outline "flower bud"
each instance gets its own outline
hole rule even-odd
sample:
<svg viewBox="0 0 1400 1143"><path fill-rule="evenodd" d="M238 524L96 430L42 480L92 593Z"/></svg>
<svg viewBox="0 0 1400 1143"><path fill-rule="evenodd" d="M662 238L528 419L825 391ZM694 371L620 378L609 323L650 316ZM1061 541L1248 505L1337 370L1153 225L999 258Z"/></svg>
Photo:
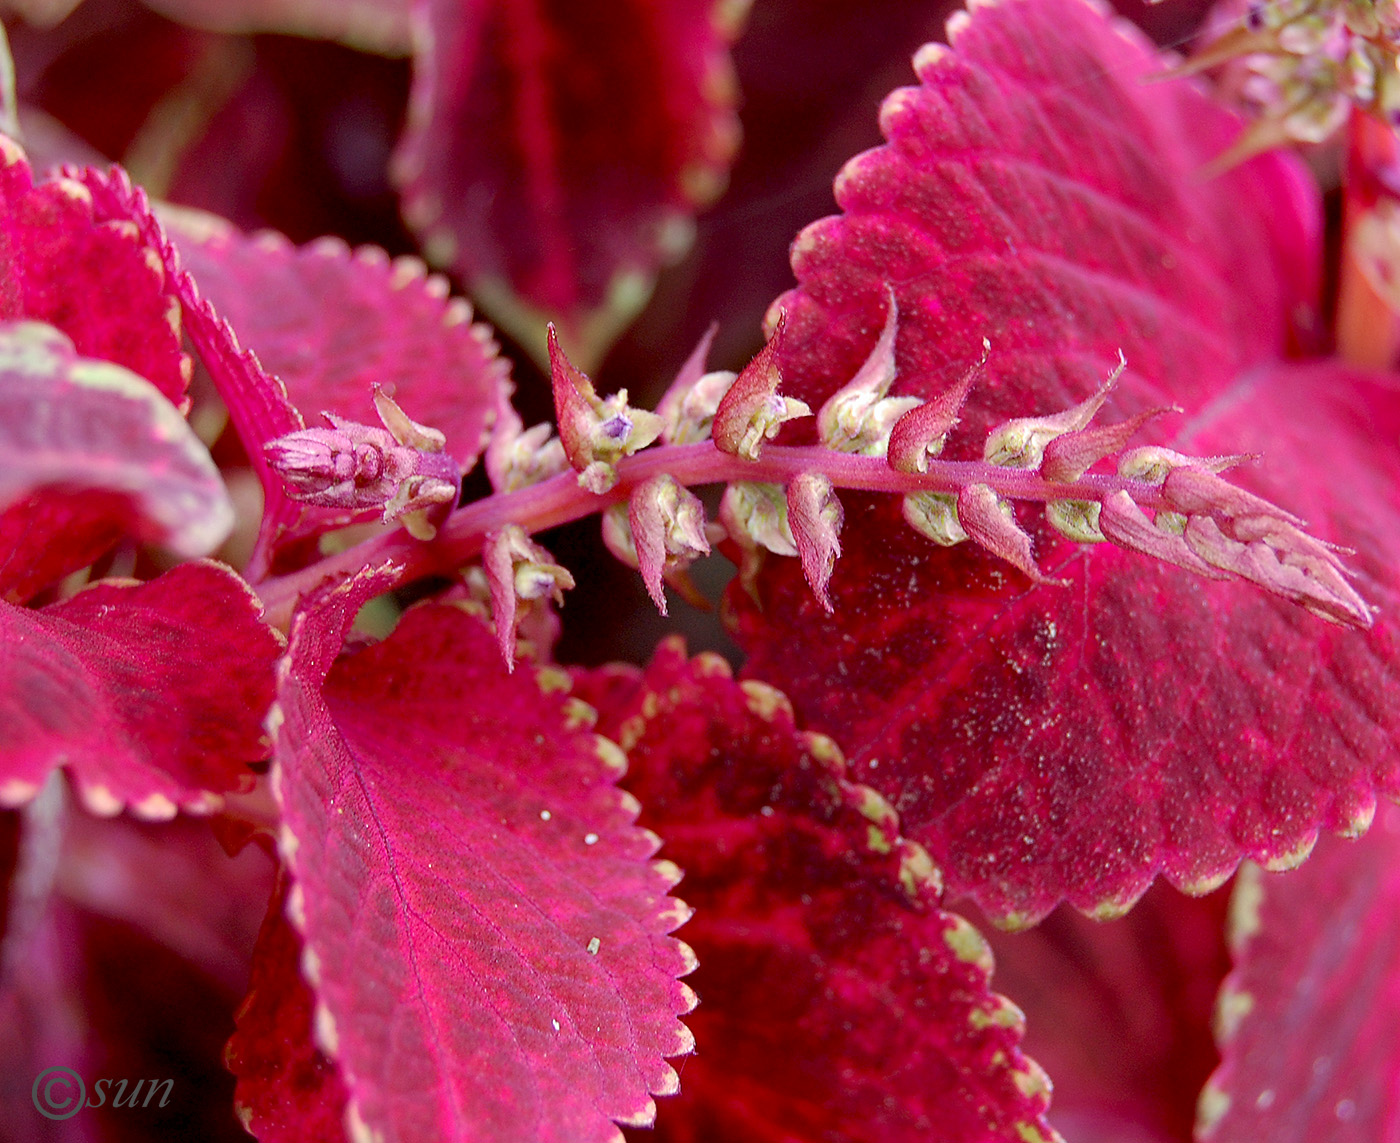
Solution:
<svg viewBox="0 0 1400 1143"><path fill-rule="evenodd" d="M615 463L652 443L660 436L663 421L655 413L633 408L628 404L626 389L601 400L587 376L573 366L561 349L552 323L548 328L548 343L554 400L563 450L571 466L580 473L579 484L598 495L607 492L617 481Z"/></svg>
<svg viewBox="0 0 1400 1143"><path fill-rule="evenodd" d="M827 591L836 560L841 554L839 535L844 519L843 510L829 478L819 473L800 473L787 486L788 519L790 531L798 551L805 576L819 603L829 613L834 611Z"/></svg>
<svg viewBox="0 0 1400 1143"><path fill-rule="evenodd" d="M683 572L693 561L711 552L705 533L705 516L703 506L697 497L665 473L643 483L633 490L628 502L627 517L639 569L649 594L663 616L667 614L662 578Z"/></svg>
<svg viewBox="0 0 1400 1143"><path fill-rule="evenodd" d="M562 591L574 588L574 581L567 569L557 564L546 550L532 541L524 530L517 525L512 524L486 536L483 552L483 565L489 584L498 645L508 670L514 669L516 631L519 623L519 604L549 599L561 605L563 601Z"/></svg>
<svg viewBox="0 0 1400 1143"><path fill-rule="evenodd" d="M781 314L773 336L737 377L719 403L712 423L712 437L717 448L726 453L757 461L763 441L774 438L784 422L811 415L811 408L800 400L780 396L777 391L782 378L777 362L777 353L784 332L786 315Z"/></svg>
<svg viewBox="0 0 1400 1143"><path fill-rule="evenodd" d="M883 331L863 364L852 379L825 402L817 415L819 437L827 447L839 451L874 456L886 456L892 427L907 412L923 403L919 397L888 397L889 390L896 377L895 346L897 331L897 304L893 291L887 286L887 316Z"/></svg>
<svg viewBox="0 0 1400 1143"><path fill-rule="evenodd" d="M962 375L958 383L934 398L907 411L893 426L887 444L887 463L896 471L913 474L927 472L929 458L940 455L953 426L972 386L980 377L990 352L990 342L984 337L982 358Z"/></svg>
<svg viewBox="0 0 1400 1143"><path fill-rule="evenodd" d="M919 492L906 495L903 500L902 513L904 520L917 532L942 546L953 546L970 538L957 518L957 498L951 494L931 492Z"/></svg>
<svg viewBox="0 0 1400 1143"><path fill-rule="evenodd" d="M963 489L957 500L958 519L970 538L981 547L1016 567L1037 584L1063 584L1067 581L1051 579L1043 574L1033 558L1030 538L1016 522L1010 505L1000 500L993 489L985 484L972 484Z"/></svg>
<svg viewBox="0 0 1400 1143"><path fill-rule="evenodd" d="M989 434L984 450L984 459L990 463L1002 466L1020 468L1039 468L1046 445L1057 437L1086 427L1097 413L1126 367L1126 361L1120 350L1118 365L1095 393L1079 404L1063 412L1043 417L1019 418L1000 425Z"/></svg>
<svg viewBox="0 0 1400 1143"><path fill-rule="evenodd" d="M546 424L535 425L526 431L508 396L503 394L498 403L497 419L485 453L484 463L494 491L505 493L528 487L556 475L569 467L561 441L552 435L552 427Z"/></svg>

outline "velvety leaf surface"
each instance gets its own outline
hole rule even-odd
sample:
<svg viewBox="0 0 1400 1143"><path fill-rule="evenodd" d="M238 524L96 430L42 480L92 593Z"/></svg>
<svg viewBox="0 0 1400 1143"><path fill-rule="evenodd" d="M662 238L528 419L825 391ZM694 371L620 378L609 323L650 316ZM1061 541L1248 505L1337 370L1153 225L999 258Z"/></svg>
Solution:
<svg viewBox="0 0 1400 1143"><path fill-rule="evenodd" d="M0 803L13 806L29 799L56 765L65 765L86 806L107 815L125 806L144 817L170 817L178 808L205 813L218 806L220 795L246 786L252 777L247 765L268 756L261 724L274 695L273 666L281 649L278 636L260 620L261 608L246 584L222 565L202 562L180 565L149 583L104 582L37 612L0 604L0 692L4 705L0 720L8 729L0 753Z"/></svg>
<svg viewBox="0 0 1400 1143"><path fill-rule="evenodd" d="M688 662L679 639L664 642L639 685L606 670L581 679L580 692L612 706L601 725L619 735L629 753L628 787L644 802L643 820L663 834L668 855L684 863L687 898L697 910L685 931L700 960L693 982L703 1001L690 1018L697 1040L697 1056L685 1064L680 1097L661 1104L659 1138L692 1141L1036 1140L1056 1137L1044 1120L1049 1093L1042 1074L1019 1050L1023 1021L1015 1006L989 990L991 960L981 936L966 921L937 907L937 885L922 853L860 813L867 795L841 778L839 755L831 741L797 733L785 700L769 687L735 684L724 661L709 653Z"/></svg>
<svg viewBox="0 0 1400 1143"><path fill-rule="evenodd" d="M227 33L281 33L336 40L366 51L375 51L396 55L408 53L411 45L410 0L143 0L148 6L176 21Z"/></svg>
<svg viewBox="0 0 1400 1143"><path fill-rule="evenodd" d="M1251 373L1232 385L1238 367L1281 348L1289 264L1309 243L1296 227L1270 237L1259 220L1285 213L1291 168L1257 161L1220 183L1193 174L1232 128L1184 84L1137 88L1135 77L1156 64L1078 0L982 7L954 36L957 51L921 55L924 87L894 93L883 123L895 144L857 159L837 188L848 215L813 226L794 248L801 288L785 298L791 351L783 391L816 404L856 368L881 326L883 280L894 281L901 313L896 388L933 393L993 339L988 382L976 389L947 455L978 455L988 424L1007 415L1059 411L1093 391L1120 344L1131 365L1114 397L1119 415L1176 400L1192 412L1176 443L1189 451L1263 453L1238 480L1306 517L1319 536L1355 546L1365 596L1384 610L1372 634L1342 632L1242 585L1216 584L1105 546L1080 550L1040 527L1035 552L1047 574L1071 579L1068 589L1040 588L970 546L941 550L905 528L896 503L850 497L832 592L836 616L825 620L790 562L771 561L758 610L737 590L730 599L751 675L786 688L806 723L842 741L858 778L885 793L948 874L950 892L972 894L991 915L1016 923L1041 917L1060 899L1112 913L1128 906L1158 871L1196 891L1217 885L1246 853L1277 863L1300 858L1317 830L1362 827L1379 790L1397 788L1395 608L1395 393L1353 374L1325 369Z"/></svg>
<svg viewBox="0 0 1400 1143"><path fill-rule="evenodd" d="M551 317L560 324L568 351L587 372L648 296L655 272L689 246L692 214L721 191L738 135L735 86L726 48L746 4L720 4L713 0L610 0L581 6L568 0L420 0L417 11L428 38L418 54L409 122L394 163L406 220L419 232L430 261L454 267L493 319L534 352L542 352L544 322Z"/></svg>
<svg viewBox="0 0 1400 1143"><path fill-rule="evenodd" d="M1394 1033L1400 1018L1400 810L1389 803L1380 809L1370 835L1357 842L1326 838L1304 868L1285 875L1266 874L1251 865L1242 870L1232 905L1232 947L1236 965L1220 993L1216 1024L1224 1061L1201 1098L1198 1136L1213 1143L1266 1140L1270 1143L1323 1143L1359 1140L1391 1143L1400 1138L1400 1046Z"/></svg>
<svg viewBox="0 0 1400 1143"><path fill-rule="evenodd" d="M294 621L280 697L276 787L284 812L283 850L295 882L288 913L306 941L303 962L318 998L317 1042L339 1061L350 1097L350 1115L387 1140L610 1140L619 1134L612 1121L647 1125L656 1111L648 1093L674 1092L677 1078L663 1057L688 1052L694 1042L677 1017L693 1005L693 994L676 979L694 967L688 948L668 936L689 911L665 893L680 875L672 865L650 861L659 841L634 824L638 804L614 786L624 762L616 746L591 732L593 711L561 693L568 681L558 670L503 672L492 633L479 620L448 604L409 610L391 637L331 664L358 606L388 582L372 571L319 597Z"/></svg>
<svg viewBox="0 0 1400 1143"><path fill-rule="evenodd" d="M463 299L447 299L447 283L411 257L390 261L382 251L368 246L353 253L338 240L326 239L298 248L268 231L248 238L213 216L174 212L165 220L202 295L227 319L266 370L279 378L308 425L322 425L322 410L368 425L380 424L371 396L372 383L385 387L409 416L446 434L446 450L466 471L473 467L489 435L500 395L509 385L509 362L499 356L488 327L471 321L472 311Z"/></svg>
<svg viewBox="0 0 1400 1143"><path fill-rule="evenodd" d="M234 1102L245 1128L262 1143L297 1142L340 1143L345 1139L344 1115L347 1095L337 1064L312 1042L312 1024L315 998L300 971L301 941L285 915L288 881L282 876L273 895L254 951L249 994L238 1014L237 1029L226 1050L226 1063L239 1080Z"/></svg>
<svg viewBox="0 0 1400 1143"><path fill-rule="evenodd" d="M0 323L0 504L7 512L21 501L41 509L37 519L0 518L13 524L17 537L36 527L52 545L68 548L66 532L43 527L55 514L71 523L67 513L56 513L57 502L78 503L74 493L85 492L110 510L114 496L121 504L116 524L187 557L209 554L225 538L233 524L233 508L214 461L178 411L150 382L113 363L77 356L70 340L55 328L36 322ZM35 569L17 565L11 554L0 582L34 579ZM61 493L43 512L44 493L52 490ZM79 542L69 554L69 563L86 545Z"/></svg>

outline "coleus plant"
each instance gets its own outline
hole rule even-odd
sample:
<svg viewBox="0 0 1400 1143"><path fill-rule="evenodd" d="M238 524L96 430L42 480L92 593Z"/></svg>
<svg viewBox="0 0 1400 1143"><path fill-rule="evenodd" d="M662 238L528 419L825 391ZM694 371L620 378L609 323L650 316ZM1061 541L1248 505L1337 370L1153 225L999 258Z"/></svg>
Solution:
<svg viewBox="0 0 1400 1143"><path fill-rule="evenodd" d="M1398 841L1400 666L1395 633L1400 537L1400 386L1394 366L1393 10L1363 2L1238 6L1217 15L1207 51L1186 65L1084 0L1011 0L950 15L945 43L909 44L915 75L880 104L881 143L841 168L836 214L802 230L791 248L796 285L771 303L761 348L712 372L715 337L670 349L657 401L606 390L608 345L634 316L734 155L733 4L201 3L152 4L189 25L339 38L364 50L414 53L414 91L393 171L420 242L546 370L554 423L524 427L532 376L420 260L329 238L303 245L153 201L120 166L39 170L16 138L3 139L2 610L5 1117L22 1138L236 1133L181 1056L209 1046L156 1035L149 1009L222 1038L213 991L247 989L225 1052L240 1124L257 1139L605 1140L646 1126L674 1140L1390 1139L1400 1132ZM689 571L716 546L739 568L721 604L743 666L669 636L639 665L568 666L555 651L575 573L550 551L552 529L595 517L608 551L636 568L654 605L704 600ZM189 171L150 185L203 203L190 122L219 142L219 119L199 110L237 41L161 23L165 53L204 52L150 132ZM135 1079L180 1064L179 1119L132 1108L39 1108L34 1078L51 1066ZM1318 178L1279 145L1340 130L1349 145L1341 242L1325 243ZM62 159L78 146L49 126L28 141ZM17 28L16 57L63 71ZM1223 105L1232 90L1257 103L1252 127Z"/></svg>

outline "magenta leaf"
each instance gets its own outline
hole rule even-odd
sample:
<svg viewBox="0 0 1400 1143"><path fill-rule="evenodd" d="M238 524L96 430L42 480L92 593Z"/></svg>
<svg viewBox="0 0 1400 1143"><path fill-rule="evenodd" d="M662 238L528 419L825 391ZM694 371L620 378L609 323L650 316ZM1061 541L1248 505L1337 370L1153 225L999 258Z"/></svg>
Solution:
<svg viewBox="0 0 1400 1143"><path fill-rule="evenodd" d="M56 326L70 338L82 356L112 361L145 378L183 411L191 363L181 351L179 314L168 291L167 274L139 230L95 211L92 195L74 179L62 178L35 185L27 160L16 144L4 137L0 149L0 320L34 319Z"/></svg>
<svg viewBox="0 0 1400 1143"><path fill-rule="evenodd" d="M689 912L666 892L680 876L672 865L650 861L658 839L634 824L638 804L614 785L625 764L616 746L592 732L593 710L566 695L567 677L556 669L503 671L490 629L455 606L434 604L411 609L389 639L333 662L356 609L393 573L368 572L320 596L294 619L281 691L275 787L283 808L283 852L295 882L288 913L305 941L303 963L317 997L317 1043L339 1062L349 1096L348 1116L385 1140L464 1138L487 1140L611 1140L615 1122L645 1126L656 1114L649 1093L674 1093L678 1081L664 1057L689 1052L693 1039L677 1017L690 1009L695 997L677 978L695 966L688 948L667 935Z"/></svg>
<svg viewBox="0 0 1400 1143"><path fill-rule="evenodd" d="M1394 1034L1400 1015L1400 857L1400 809L1384 805L1369 836L1357 842L1323 839L1306 867L1286 875L1269 875L1252 866L1241 871L1232 906L1231 939L1235 966L1219 994L1216 1023L1223 1061L1201 1097L1197 1138L1212 1143L1267 1139L1272 1143L1394 1139L1400 1131L1400 1048Z"/></svg>
<svg viewBox="0 0 1400 1143"><path fill-rule="evenodd" d="M944 456L979 456L988 428L1014 417L1060 412L1095 391L1122 346L1129 368L1108 400L1113 420L1174 402L1189 408L1189 430L1173 444L1193 454L1255 452L1265 458L1238 481L1305 517L1321 538L1355 547L1361 596L1382 609L1372 634L1340 634L1237 583L1209 583L1141 556L1068 544L1043 525L1032 532L1038 565L1069 588L1036 587L966 544L944 551L912 534L892 504L846 496L845 555L831 578L832 620L810 602L791 563L771 559L755 606L741 590L730 595L750 675L784 687L808 725L836 736L851 754L853 773L899 807L906 829L945 868L952 894L970 894L1003 923L1032 922L1062 899L1109 916L1125 910L1159 871L1193 892L1217 886L1246 854L1277 865L1300 860L1318 831L1364 829L1377 790L1396 790L1396 592L1395 393L1343 370L1240 372L1284 349L1284 316L1314 235L1289 222L1309 192L1285 160L1256 160L1213 182L1195 172L1227 143L1236 125L1185 83L1141 87L1137 77L1160 66L1142 45L1077 0L983 6L953 21L954 49L925 48L916 60L924 86L894 92L881 115L889 145L854 159L836 185L846 215L814 224L793 247L800 287L774 304L786 313L785 390L815 406L858 370L886 317L886 282L898 283L897 393L932 395L957 381L991 338L985 381L974 387Z"/></svg>
<svg viewBox="0 0 1400 1143"><path fill-rule="evenodd" d="M0 536L13 537L20 551L43 547L28 566L18 561L13 546L0 572L0 585L17 598L88 562L114 526L188 557L209 554L226 537L234 522L233 508L216 466L179 411L148 381L113 363L76 356L71 340L54 328L37 322L0 323ZM83 494L92 494L91 507L102 510L102 517L83 528Z"/></svg>
<svg viewBox="0 0 1400 1143"><path fill-rule="evenodd" d="M17 805L31 798L55 766L65 765L82 800L94 812L110 815L125 806L143 817L170 817L179 809L207 813L221 805L221 795L251 786L250 764L268 756L261 723L273 696L273 669L281 639L260 620L261 608L246 584L221 564L199 562L181 565L145 584L99 583L68 599L35 612L0 604L0 628L7 653L0 661L1 722L8 728L0 755L0 804Z"/></svg>
<svg viewBox="0 0 1400 1143"><path fill-rule="evenodd" d="M315 997L300 974L301 941L285 915L288 879L280 877L254 950L249 994L239 1012L236 1031L226 1050L227 1067L240 1079L234 1100L245 1128L262 1143L342 1143L346 1137L344 1122L346 1090L336 1063L312 1042L312 1025Z"/></svg>
<svg viewBox="0 0 1400 1143"><path fill-rule="evenodd" d="M144 0L147 6L183 23L226 33L280 33L335 40L360 49L392 55L406 55L411 47L410 0Z"/></svg>
<svg viewBox="0 0 1400 1143"><path fill-rule="evenodd" d="M431 262L453 267L494 321L527 346L542 350L544 324L553 317L583 370L595 369L608 345L647 300L656 271L689 247L692 214L721 191L738 138L734 85L727 50L743 6L686 0L657 5L645 0L612 0L580 6L567 0L421 0L427 46L418 55L409 124L394 161L405 217L420 235Z"/></svg>
<svg viewBox="0 0 1400 1143"><path fill-rule="evenodd" d="M970 923L937 907L937 879L922 850L897 836L897 819L882 799L843 780L839 751L829 739L797 732L785 698L768 686L735 683L723 661L709 653L688 662L678 639L664 643L642 679L607 670L584 676L579 687L606 711L602 724L627 746L631 767L625 784L644 801L643 820L664 834L667 853L684 864L687 895L697 911L685 931L701 962L693 980L703 1002L691 1017L698 1053L685 1066L680 1097L661 1107L658 1129L661 1140L801 1141L1010 1140L1059 1138L1044 1120L1049 1092L1043 1074L1019 1049L1023 1020L1014 1005L990 991L988 947Z"/></svg>

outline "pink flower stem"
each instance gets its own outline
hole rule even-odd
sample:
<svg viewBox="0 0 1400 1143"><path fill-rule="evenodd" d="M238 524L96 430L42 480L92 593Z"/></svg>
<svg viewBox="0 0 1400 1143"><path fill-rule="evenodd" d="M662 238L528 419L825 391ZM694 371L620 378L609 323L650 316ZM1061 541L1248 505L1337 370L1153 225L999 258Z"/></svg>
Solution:
<svg viewBox="0 0 1400 1143"><path fill-rule="evenodd" d="M372 538L302 569L255 585L266 609L267 621L285 629L297 600L323 582L354 573L367 566L393 562L403 568L403 582L456 570L480 554L486 536L514 523L531 535L593 514L627 497L633 487L664 472L686 487L743 481L783 484L802 472L826 474L835 487L855 491L902 494L921 491L956 494L971 484L987 484L1003 499L1042 502L1061 499L1099 501L1117 490L1127 490L1141 507L1152 509L1160 505L1161 487L1138 480L1103 474L1087 474L1075 483L1050 483L1033 470L997 466L985 462L929 460L928 473L916 475L894 472L882 458L843 453L816 446L767 446L758 461L749 461L721 452L709 441L648 449L617 464L618 484L606 494L596 495L581 487L573 470L512 493L492 495L454 511L431 542L416 541L402 530Z"/></svg>

